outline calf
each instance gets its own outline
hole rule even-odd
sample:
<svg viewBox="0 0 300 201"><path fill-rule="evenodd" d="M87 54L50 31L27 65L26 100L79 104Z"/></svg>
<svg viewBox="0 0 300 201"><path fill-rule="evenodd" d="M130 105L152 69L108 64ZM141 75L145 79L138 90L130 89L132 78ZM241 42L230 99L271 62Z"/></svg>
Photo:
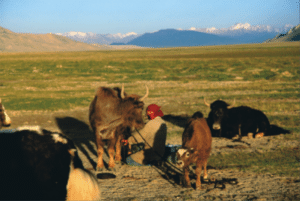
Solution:
<svg viewBox="0 0 300 201"><path fill-rule="evenodd" d="M191 186L190 182L189 173L189 165L192 163L196 163L196 168L195 172L197 177L196 178L196 188L197 190L201 189L201 182L200 177L203 166L204 172L203 178L207 179L207 161L210 155L212 139L210 130L205 119L204 120L203 116L201 112L196 112L188 122L183 133L182 138L182 148L179 149L176 154L177 156L177 166L183 169L184 175L185 184L189 187Z"/></svg>
<svg viewBox="0 0 300 201"><path fill-rule="evenodd" d="M54 133L37 127L25 127L17 129L14 133L0 133L0 158L1 162L0 169L0 199L8 200L86 200L96 200L100 199L100 192L97 181L94 175L93 175L83 168L82 162L78 156L77 151L72 141L58 133Z"/></svg>
<svg viewBox="0 0 300 201"><path fill-rule="evenodd" d="M0 100L0 130L2 127L3 126L7 127L10 126L11 122L11 120L7 114L1 100L1 97Z"/></svg>

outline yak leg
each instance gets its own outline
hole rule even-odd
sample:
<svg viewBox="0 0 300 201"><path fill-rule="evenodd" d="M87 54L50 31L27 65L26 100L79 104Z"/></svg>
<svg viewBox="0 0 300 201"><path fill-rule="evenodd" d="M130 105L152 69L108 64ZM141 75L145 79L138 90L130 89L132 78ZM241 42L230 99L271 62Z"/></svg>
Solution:
<svg viewBox="0 0 300 201"><path fill-rule="evenodd" d="M187 168L184 168L184 178L185 186L189 188L190 186L191 188L191 185L189 175L189 167L185 167Z"/></svg>
<svg viewBox="0 0 300 201"><path fill-rule="evenodd" d="M207 167L207 161L206 159L203 163L204 174L203 175L203 179L207 179L208 178Z"/></svg>
<svg viewBox="0 0 300 201"><path fill-rule="evenodd" d="M116 148L116 152L115 159L116 163L121 163L122 158L121 155L121 141L123 137L122 135L118 135L117 138L115 148Z"/></svg>
<svg viewBox="0 0 300 201"><path fill-rule="evenodd" d="M97 149L98 159L97 164L96 171L103 171L104 164L103 162L104 144L102 140L102 138L98 133L100 132L97 132L97 128L96 130L96 135L95 134L96 140Z"/></svg>
<svg viewBox="0 0 300 201"><path fill-rule="evenodd" d="M201 181L200 174L201 176L202 166L205 164L201 161L197 161L196 166L196 171L195 169L196 177L196 190L200 190L201 188Z"/></svg>
<svg viewBox="0 0 300 201"><path fill-rule="evenodd" d="M115 165L114 157L115 151L116 139L114 138L110 140L108 146L109 161L108 165L108 169L113 170Z"/></svg>

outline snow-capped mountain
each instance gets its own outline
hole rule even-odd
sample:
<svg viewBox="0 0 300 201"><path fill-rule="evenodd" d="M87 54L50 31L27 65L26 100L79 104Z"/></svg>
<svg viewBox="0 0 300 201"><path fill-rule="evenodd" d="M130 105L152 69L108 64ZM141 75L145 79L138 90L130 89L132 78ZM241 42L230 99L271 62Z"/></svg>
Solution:
<svg viewBox="0 0 300 201"><path fill-rule="evenodd" d="M131 32L124 34L119 33L115 34L97 34L89 32L87 33L82 32L78 32L70 31L72 32L62 33L56 33L56 35L58 35L65 36L74 40L83 42L87 43L96 44L94 43L101 44L121 43L126 43L139 36L139 35L133 32Z"/></svg>
<svg viewBox="0 0 300 201"><path fill-rule="evenodd" d="M238 23L227 28L221 28L219 29L214 27L206 28L200 28L192 27L189 29L184 30L182 29L177 29L177 32L171 31L161 30L143 34L139 34L132 32L124 34L119 33L115 34L101 34L77 32L57 33L57 35L62 35L77 41L94 44L94 43L101 44L129 44L136 45L145 44L150 45L150 39L156 38L157 41L152 46L158 47L165 46L164 43L168 44L167 46L172 46L182 44L182 46L186 45L190 46L197 45L201 45L200 41L203 41L202 38L204 35L193 33L194 32L200 32L221 37L227 41L226 44L258 43L260 43L272 38L281 33L285 33L293 27L293 25L288 24L280 28L276 28L269 25L257 25L253 26L248 23ZM213 41L204 41L208 44L213 44L218 45ZM176 38L174 38L174 35L167 35L171 33L176 33ZM180 43L177 41L190 41L185 44L184 42ZM159 39L163 36L166 39ZM215 38L213 37L209 37L210 39ZM157 42L160 41L161 45Z"/></svg>
<svg viewBox="0 0 300 201"><path fill-rule="evenodd" d="M286 32L294 26L289 24L288 24L280 28L276 28L269 25L259 25L253 26L248 23L238 23L228 28L224 28L218 29L214 27L208 28L198 28L192 27L188 30L191 30L206 33L214 34L220 36L224 36L235 39L239 41L239 43L260 43L271 38L273 38L280 33L282 33Z"/></svg>
<svg viewBox="0 0 300 201"><path fill-rule="evenodd" d="M287 24L284 26L280 28L276 28L269 25L259 25L253 26L248 23L238 23L234 25L233 25L228 28L222 28L218 29L214 27L208 28L201 28L191 27L189 30L197 31L202 32L215 34L222 35L235 35L241 32L241 31L246 32L267 32L271 33L274 32L278 33L285 32L289 30L294 26L290 24Z"/></svg>

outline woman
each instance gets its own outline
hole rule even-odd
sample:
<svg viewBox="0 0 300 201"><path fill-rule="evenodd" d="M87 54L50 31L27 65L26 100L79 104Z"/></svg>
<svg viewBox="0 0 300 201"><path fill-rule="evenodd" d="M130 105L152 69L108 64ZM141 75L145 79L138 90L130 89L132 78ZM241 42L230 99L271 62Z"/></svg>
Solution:
<svg viewBox="0 0 300 201"><path fill-rule="evenodd" d="M127 164L137 166L151 164L155 163L161 160L164 155L167 131L167 127L165 121L162 119L163 113L160 109L160 107L155 104L152 104L147 107L146 113L148 117L149 121L148 122L143 129L133 132L131 137L128 138L129 147L133 147L139 145L144 144L144 148L137 152L132 154L128 157L126 159Z"/></svg>

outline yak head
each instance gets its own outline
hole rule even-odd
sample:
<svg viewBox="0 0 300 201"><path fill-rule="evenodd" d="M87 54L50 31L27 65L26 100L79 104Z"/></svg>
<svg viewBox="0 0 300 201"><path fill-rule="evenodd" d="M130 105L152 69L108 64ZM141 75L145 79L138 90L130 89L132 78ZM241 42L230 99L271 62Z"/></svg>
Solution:
<svg viewBox="0 0 300 201"><path fill-rule="evenodd" d="M11 120L9 116L7 114L3 105L1 101L1 97L0 100L0 128L3 126L10 126L11 122Z"/></svg>
<svg viewBox="0 0 300 201"><path fill-rule="evenodd" d="M209 118L212 123L212 128L215 130L220 130L223 119L227 117L228 111L230 109L234 106L235 102L235 99L234 102L232 105L230 105L225 102L221 100L217 100L212 103L213 104L209 104L204 100L205 104L209 107L210 107L211 110L209 114Z"/></svg>
<svg viewBox="0 0 300 201"><path fill-rule="evenodd" d="M143 120L143 117L142 112L144 107L144 103L143 101L148 97L149 91L148 87L146 85L146 94L142 97L138 95L134 94L128 95L124 92L124 85L122 85L122 88L119 94L119 95L121 99L120 109L122 114L122 118L123 124L127 127L138 129L139 129L143 128L145 124Z"/></svg>
<svg viewBox="0 0 300 201"><path fill-rule="evenodd" d="M197 150L196 152L194 148L180 148L176 153L177 161L176 166L180 168L184 168L188 167L191 163L194 163L197 155Z"/></svg>

